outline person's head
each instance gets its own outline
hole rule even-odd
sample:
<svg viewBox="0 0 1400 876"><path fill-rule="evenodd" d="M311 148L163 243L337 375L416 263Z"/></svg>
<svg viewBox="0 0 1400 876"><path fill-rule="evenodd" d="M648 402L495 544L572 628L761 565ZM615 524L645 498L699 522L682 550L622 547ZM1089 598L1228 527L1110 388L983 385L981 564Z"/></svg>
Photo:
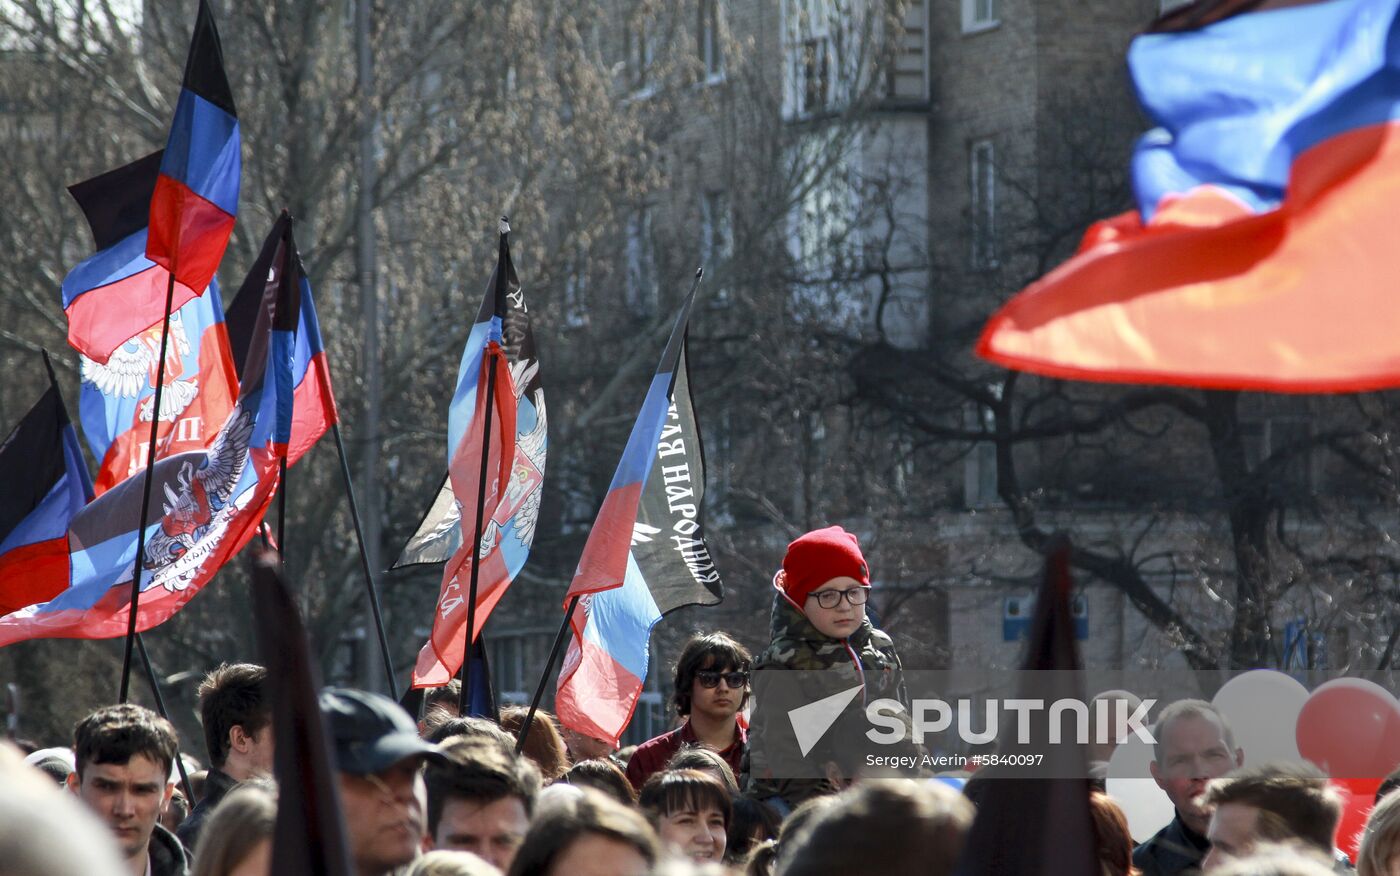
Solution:
<svg viewBox="0 0 1400 876"><path fill-rule="evenodd" d="M1163 709L1154 727L1154 759L1149 766L1152 777L1172 802L1185 825L1199 834L1205 834L1209 821L1209 814L1198 799L1211 779L1218 778L1243 764L1243 752L1236 745L1233 733L1223 715L1211 704L1202 700L1188 699L1175 702Z"/></svg>
<svg viewBox="0 0 1400 876"><path fill-rule="evenodd" d="M1332 876L1335 872L1331 858L1320 853L1316 848L1297 843L1259 843L1250 855L1224 862L1211 869L1212 876Z"/></svg>
<svg viewBox="0 0 1400 876"><path fill-rule="evenodd" d="M1095 791L1090 794L1091 811L1095 836L1097 856L1104 876L1129 876L1132 872L1132 855L1134 845L1125 814L1106 794Z"/></svg>
<svg viewBox="0 0 1400 876"><path fill-rule="evenodd" d="M775 582L787 597L808 619L820 634L833 638L845 639L859 629L865 617L870 584L869 570L855 535L836 525L804 534L789 544Z"/></svg>
<svg viewBox="0 0 1400 876"><path fill-rule="evenodd" d="M266 687L267 670L259 665L241 663L221 665L209 673L198 687L200 715L211 766L222 770L238 782L258 775L271 775L273 767L273 735L270 704Z"/></svg>
<svg viewBox="0 0 1400 876"><path fill-rule="evenodd" d="M634 805L636 801L636 794L622 769L607 758L579 760L561 779L571 785L593 788L626 805Z"/></svg>
<svg viewBox="0 0 1400 876"><path fill-rule="evenodd" d="M591 789L577 788L541 807L510 867L507 876L644 876L657 861L659 850L656 834L639 813Z"/></svg>
<svg viewBox="0 0 1400 876"><path fill-rule="evenodd" d="M1210 783L1202 802L1211 812L1207 835L1212 847L1202 865L1208 870L1227 860L1248 855L1260 841L1300 841L1329 856L1342 811L1341 797L1317 768L1293 764L1275 764L1241 769Z"/></svg>
<svg viewBox="0 0 1400 876"><path fill-rule="evenodd" d="M157 822L173 791L169 778L177 747L175 730L168 721L145 708L132 704L103 707L79 721L74 730L75 772L68 778L69 787L108 825L124 855L129 859L144 855Z"/></svg>
<svg viewBox="0 0 1400 876"><path fill-rule="evenodd" d="M1368 816L1362 835L1356 863L1358 876L1394 876L1400 872L1400 794L1393 793L1380 798Z"/></svg>
<svg viewBox="0 0 1400 876"><path fill-rule="evenodd" d="M1397 768L1386 776L1378 787L1374 797L1374 803L1379 803L1382 798L1388 795L1393 791L1400 789L1400 768Z"/></svg>
<svg viewBox="0 0 1400 876"><path fill-rule="evenodd" d="M744 861L752 848L767 841L776 840L783 818L771 806L749 797L737 796L732 799L732 814L727 837L727 857L732 861Z"/></svg>
<svg viewBox="0 0 1400 876"><path fill-rule="evenodd" d="M609 741L590 736L565 726L561 726L560 730L571 760L576 763L586 760L607 758L614 753L616 747Z"/></svg>
<svg viewBox="0 0 1400 876"><path fill-rule="evenodd" d="M542 710L536 710L521 753L535 763L546 782L556 781L569 767L567 751L554 716ZM512 738L512 745L518 736L529 709L521 706L512 706L501 710L501 726Z"/></svg>
<svg viewBox="0 0 1400 876"><path fill-rule="evenodd" d="M423 734L428 741L440 745L453 737L487 738L513 748L515 739L490 719L473 716L459 717L440 711L437 718L428 720L427 732Z"/></svg>
<svg viewBox="0 0 1400 876"><path fill-rule="evenodd" d="M471 851L502 870L508 869L527 831L541 785L540 775L534 764L494 739L457 737L448 740L443 747L444 763L430 765L425 775L428 791L427 832L432 849Z"/></svg>
<svg viewBox="0 0 1400 876"><path fill-rule="evenodd" d="M771 876L777 859L778 851L778 844L776 840L768 840L754 846L743 861L743 876Z"/></svg>
<svg viewBox="0 0 1400 876"><path fill-rule="evenodd" d="M743 646L724 632L695 635L686 643L676 663L673 681L673 702L679 715L690 716L693 710L715 720L732 719L742 709L748 698L752 656Z"/></svg>
<svg viewBox="0 0 1400 876"><path fill-rule="evenodd" d="M867 781L840 795L840 802L815 817L792 839L797 848L782 853L777 872L786 876L836 876L856 872L887 874L891 876L944 876L952 873L974 814L972 803L943 783L899 779Z"/></svg>
<svg viewBox="0 0 1400 876"><path fill-rule="evenodd" d="M60 786L66 785L69 777L73 771L74 761L71 749L63 748L38 749L25 756L24 763L33 767L49 776L54 782Z"/></svg>
<svg viewBox="0 0 1400 876"><path fill-rule="evenodd" d="M230 791L211 813L199 835L190 876L264 876L269 872L277 806L275 787L270 781L257 779L241 784Z"/></svg>
<svg viewBox="0 0 1400 876"><path fill-rule="evenodd" d="M738 783L728 762L719 753L700 745L685 745L678 749L665 765L664 770L697 770L711 775L722 783L732 798L740 793Z"/></svg>
<svg viewBox="0 0 1400 876"><path fill-rule="evenodd" d="M461 684L460 679L454 678L442 686L427 688L424 696L423 711L425 720L430 721L434 715L453 717L460 716L460 706Z"/></svg>
<svg viewBox="0 0 1400 876"><path fill-rule="evenodd" d="M423 761L441 762L443 758L438 747L418 737L416 724L398 704L381 695L345 688L325 688L319 698L321 713L334 747L334 755L351 854L359 874L381 874L412 861L419 848L424 832L423 810L416 793Z"/></svg>
<svg viewBox="0 0 1400 876"><path fill-rule="evenodd" d="M434 850L416 859L406 872L404 876L500 876L502 871L477 855L463 851Z"/></svg>
<svg viewBox="0 0 1400 876"><path fill-rule="evenodd" d="M123 876L131 871L110 834L88 808L68 794L56 792L51 778L25 764L19 749L0 739L0 872L7 876Z"/></svg>
<svg viewBox="0 0 1400 876"><path fill-rule="evenodd" d="M639 806L651 821L662 841L675 852L697 862L722 860L726 849L728 828L732 813L731 795L722 783L712 775L696 770L683 769L662 771L652 775L643 786L639 794Z"/></svg>
<svg viewBox="0 0 1400 876"><path fill-rule="evenodd" d="M1126 720L1143 704L1141 698L1126 690L1115 689L1101 692L1093 697L1091 706L1092 732L1088 755L1090 762L1106 762L1110 759L1120 740L1126 738L1130 731ZM1107 727L1109 732L1104 740L1100 741L1098 730L1100 726Z"/></svg>

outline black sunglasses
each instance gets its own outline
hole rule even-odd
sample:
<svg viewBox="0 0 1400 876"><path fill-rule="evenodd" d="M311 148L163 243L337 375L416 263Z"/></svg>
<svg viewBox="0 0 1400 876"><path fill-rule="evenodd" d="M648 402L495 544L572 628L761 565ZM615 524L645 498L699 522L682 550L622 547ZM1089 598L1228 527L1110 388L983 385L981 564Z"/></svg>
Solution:
<svg viewBox="0 0 1400 876"><path fill-rule="evenodd" d="M715 670L698 670L695 677L705 689L713 689L717 687L722 678L729 689L744 689L748 684L750 674L746 671L738 671L722 672Z"/></svg>

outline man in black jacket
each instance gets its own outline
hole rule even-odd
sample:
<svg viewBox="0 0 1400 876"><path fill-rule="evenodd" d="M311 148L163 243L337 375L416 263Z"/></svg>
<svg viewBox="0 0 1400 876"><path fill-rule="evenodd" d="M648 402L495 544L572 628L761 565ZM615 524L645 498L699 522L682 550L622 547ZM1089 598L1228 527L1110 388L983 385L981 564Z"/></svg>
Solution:
<svg viewBox="0 0 1400 876"><path fill-rule="evenodd" d="M201 717L210 764L203 797L176 831L185 848L192 854L204 823L211 811L236 784L254 777L271 775L273 760L273 735L270 710L265 691L266 669L258 664L222 664L206 676L198 690Z"/></svg>
<svg viewBox="0 0 1400 876"><path fill-rule="evenodd" d="M1152 777L1175 806L1175 816L1169 824L1133 851L1133 864L1146 876L1177 876L1197 873L1210 846L1206 836L1211 814L1199 798L1205 792L1207 783L1242 765L1244 752L1236 746L1233 734L1223 715L1211 704L1202 700L1182 700L1171 704L1163 710L1154 728L1154 760L1150 765Z"/></svg>

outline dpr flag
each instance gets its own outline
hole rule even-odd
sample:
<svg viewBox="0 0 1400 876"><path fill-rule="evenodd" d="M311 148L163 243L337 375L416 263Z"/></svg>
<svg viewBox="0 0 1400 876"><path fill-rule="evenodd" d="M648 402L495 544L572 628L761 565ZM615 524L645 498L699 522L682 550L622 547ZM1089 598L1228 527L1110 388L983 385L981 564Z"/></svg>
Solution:
<svg viewBox="0 0 1400 876"><path fill-rule="evenodd" d="M1211 12L1199 29L1147 33L1134 39L1127 59L1140 104L1157 126L1140 139L1131 165L1137 209L1090 227L1077 255L1022 291L987 323L977 351L991 362L1059 378L1293 392L1357 391L1400 386L1400 331L1396 331L1394 278L1400 270L1400 250L1394 245L1392 208L1400 189L1400 0L1338 0L1231 14L1256 3L1197 4L1163 20L1168 26L1188 26L1203 12Z"/></svg>
<svg viewBox="0 0 1400 876"><path fill-rule="evenodd" d="M473 640L527 559L538 519L547 447L547 418L528 310L510 255L507 226L503 220L497 263L459 365L457 387L448 412L448 502L441 493L394 567L433 561L449 548L430 640L420 651L413 677L413 688L445 685L460 669L464 659L472 548L482 470L482 452L488 441L485 429L487 384L491 373L491 359L496 360L482 535L479 544L479 571Z"/></svg>
<svg viewBox="0 0 1400 876"><path fill-rule="evenodd" d="M92 487L71 422L56 385L51 385L0 445L0 525L0 614L6 614L50 599L62 591L68 584L67 532L70 521L92 497Z"/></svg>
<svg viewBox="0 0 1400 876"><path fill-rule="evenodd" d="M143 631L161 623L185 605L255 533L278 483L279 459L285 453L291 427L293 336L299 316L290 219L279 219L244 283L261 285L265 296L243 371L238 402L207 451L186 452L158 461L150 472L153 482L152 520L147 523L144 553L139 562L142 596L136 630ZM0 617L0 645L42 637L105 638L126 636L145 476L122 482L75 514L68 531L70 577L67 589L49 601Z"/></svg>
<svg viewBox="0 0 1400 876"><path fill-rule="evenodd" d="M160 152L69 188L86 216L99 251L71 273L64 287L84 288L83 276L93 269L124 278L104 287L83 292L69 311L71 331L87 320L86 332L100 331L107 354L100 359L84 354L80 358L82 379L79 413L85 439L99 465L95 488L98 495L146 467L161 338L164 290L169 273L144 257L147 210L157 177ZM158 456L207 448L232 409L238 390L216 281L204 295L189 294L171 315L162 390ZM141 308L126 298L123 288L145 289L137 297L154 296L153 325L147 325L145 315L130 323L131 314Z"/></svg>
<svg viewBox="0 0 1400 876"><path fill-rule="evenodd" d="M222 47L208 0L200 0L180 93L155 188L149 207L149 233L146 256L174 274L178 282L191 289L204 289L216 273L233 228L237 212L241 177L241 140L236 110L223 64Z"/></svg>
<svg viewBox="0 0 1400 876"><path fill-rule="evenodd" d="M299 320L295 336L295 352L292 369L294 392L292 427L288 445L287 464L294 465L339 418L310 284L298 252L291 255L295 263L299 299ZM261 302L260 289L245 287L234 300L227 315L230 340L235 358L241 362L254 331Z"/></svg>

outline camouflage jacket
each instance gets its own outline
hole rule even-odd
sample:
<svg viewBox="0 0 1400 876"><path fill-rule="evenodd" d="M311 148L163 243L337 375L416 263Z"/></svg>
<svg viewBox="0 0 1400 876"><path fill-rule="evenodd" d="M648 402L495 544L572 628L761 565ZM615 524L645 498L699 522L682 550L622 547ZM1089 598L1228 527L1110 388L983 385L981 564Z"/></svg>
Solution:
<svg viewBox="0 0 1400 876"><path fill-rule="evenodd" d="M741 780L748 794L761 800L779 796L793 807L814 796L838 790L831 778L836 775L850 776L860 764L852 762L851 753L868 747L861 742L867 725L862 714L866 703L882 698L894 698L908 705L900 661L889 636L873 627L868 619L845 641L822 635L801 612L780 594L775 594L771 622L771 644L754 660L754 704ZM863 684L864 690L850 702L833 726L801 757L789 711ZM802 671L802 675L788 677L772 670Z"/></svg>

